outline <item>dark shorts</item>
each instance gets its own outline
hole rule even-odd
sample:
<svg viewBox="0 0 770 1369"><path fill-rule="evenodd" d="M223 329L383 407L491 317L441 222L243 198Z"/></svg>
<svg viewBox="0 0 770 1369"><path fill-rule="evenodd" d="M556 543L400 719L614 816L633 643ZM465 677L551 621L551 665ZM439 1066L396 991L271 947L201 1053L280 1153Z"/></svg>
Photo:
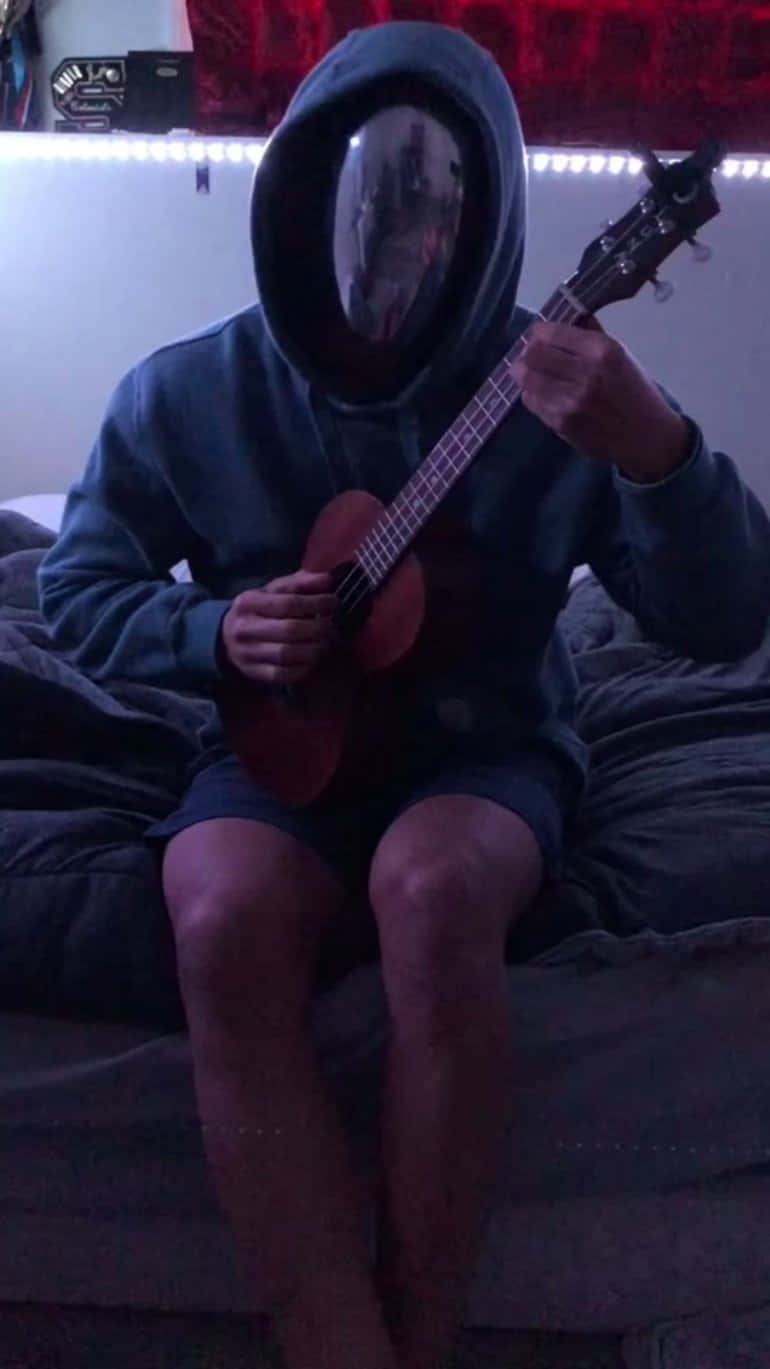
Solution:
<svg viewBox="0 0 770 1369"><path fill-rule="evenodd" d="M351 802L321 800L301 809L290 809L253 781L235 756L218 750L198 763L180 807L167 818L153 825L146 834L151 841L165 841L190 826L213 819L238 818L264 822L289 834L318 853L349 889L364 880L378 841L397 816L418 802L437 795L462 794L488 799L517 814L530 827L542 851L547 877L552 878L559 870L565 826L575 808L578 795L555 758L528 750L503 763L448 755L405 773L397 787Z"/></svg>

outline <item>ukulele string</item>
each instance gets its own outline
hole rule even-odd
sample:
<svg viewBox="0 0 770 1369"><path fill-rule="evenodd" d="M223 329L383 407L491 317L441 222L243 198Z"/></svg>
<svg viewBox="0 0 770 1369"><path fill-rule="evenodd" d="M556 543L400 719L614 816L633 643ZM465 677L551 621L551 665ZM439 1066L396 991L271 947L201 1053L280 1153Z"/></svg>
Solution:
<svg viewBox="0 0 770 1369"><path fill-rule="evenodd" d="M345 611L350 612L363 601L372 588L368 580L366 570L361 562L357 562L340 583L336 591ZM590 278L595 266L586 275L585 282L589 295L606 281L613 273L616 268L611 266L605 270L600 270L599 278L591 282ZM555 322L563 322L572 312L577 316L574 304L564 296L551 320ZM423 475L415 484L413 493L418 495L429 486L427 475ZM520 396L515 394L501 396L509 411ZM635 230L636 225L633 221L622 236L616 240L615 247L621 246L625 238ZM377 524L375 524L368 535L377 534ZM352 591L353 599L346 599L348 590ZM506 414L501 414L499 419L494 420L496 426ZM361 588L361 576L367 581ZM517 347L522 340L518 340L513 349ZM602 261L600 268L605 267ZM390 549L385 546L386 553Z"/></svg>
<svg viewBox="0 0 770 1369"><path fill-rule="evenodd" d="M564 321L572 311L575 317L591 312L590 297L614 274L616 267L612 264L605 270L605 261L601 261L586 271L581 287L585 295L585 309L577 310L568 296L562 296L555 313L551 315L551 321L558 322ZM386 527L385 518L398 514L403 520L405 511L397 509L398 502L404 500L405 488L396 497L389 509L384 511L375 522L367 535L375 544L373 551L378 551L387 558L393 553L392 536L390 546L385 538ZM411 497L422 497L427 492L433 492L433 485L425 468L430 465L430 454L408 483L412 485ZM480 406L492 421L493 427L483 440L487 439L520 397L520 393L505 394L498 385L493 385L499 394L491 399L490 403L498 403L498 396L503 399L505 411L496 416ZM647 211L639 210L622 234L614 240L614 249L621 247L628 237L634 233L640 220L647 216ZM368 572L362 559L341 583L339 589L360 577L358 571L367 578ZM503 360L511 360L523 341L520 337ZM455 436L453 440L463 456L468 455L461 438ZM466 423L475 437L477 433L469 419L465 419ZM364 593L378 586L369 583L368 578ZM421 529L410 529L407 522L407 531L414 535ZM375 559L374 566L375 573L378 568ZM468 403L474 403L475 395ZM463 469L455 475L464 474ZM448 485L441 495L447 493ZM598 279L591 279L596 276L598 267ZM449 465L454 468L450 457Z"/></svg>
<svg viewBox="0 0 770 1369"><path fill-rule="evenodd" d="M336 594L346 613L351 613L366 599L372 588L369 582L365 568L360 562L356 562L355 566L347 573L336 590ZM562 322L569 316L570 312L577 313L572 304L566 298L552 317L553 322ZM514 392L511 396L503 395L503 401L508 413L520 396ZM426 476L422 476L420 481L416 482L413 493L419 495L421 490L430 487ZM369 535L376 530L371 528ZM495 426L500 421L495 419ZM501 414L500 419L506 415ZM365 583L361 584L362 578Z"/></svg>
<svg viewBox="0 0 770 1369"><path fill-rule="evenodd" d="M365 567L357 560L341 581L335 592L346 613L352 613L366 598L371 592L373 588L369 581ZM413 494L419 496L422 491L431 487L427 476L423 475L414 485ZM563 303L566 307L563 313L559 311L553 315L553 322L563 322L574 308L566 299ZM517 401L519 396L514 392L511 396L501 395L507 414ZM369 532L369 536L376 532L376 523ZM500 420L495 420L495 426L505 415L501 413ZM385 545L386 552L391 549ZM521 341L517 340L516 347Z"/></svg>
<svg viewBox="0 0 770 1369"><path fill-rule="evenodd" d="M346 574L336 592L346 612L352 612L366 597L371 591L364 566L359 562ZM569 300L563 299L551 321L558 322L564 321L572 311L577 317L577 312ZM509 411L520 396L515 393L511 395L501 395ZM414 493L419 494L427 485L427 477L423 475L415 485ZM500 414L500 419L495 419L495 426L505 416ZM593 285L601 284L604 276ZM375 524L369 535L377 529ZM366 582L362 587L362 577Z"/></svg>
<svg viewBox="0 0 770 1369"><path fill-rule="evenodd" d="M363 602L372 589L362 562L357 562L343 578L335 592L345 611L350 614ZM586 305L589 296L610 278L617 269L613 263L605 268L605 262L599 262L599 278L591 282L591 275L597 268L592 266L580 287L586 291ZM563 322L571 312L577 317L578 313L573 302L566 295L561 301L550 321ZM613 244L613 254L636 229L638 221L634 220ZM507 411L494 421L495 428L520 398L520 394L514 393L510 396L503 396ZM419 495L422 490L430 488L427 476L423 475L415 484L413 493ZM521 342L520 337L510 350L514 352ZM367 536L377 532L376 522ZM352 591L352 598L345 597L348 590ZM646 217L641 210L637 219ZM361 588L361 577L367 582ZM590 308L586 308L584 313L591 313Z"/></svg>

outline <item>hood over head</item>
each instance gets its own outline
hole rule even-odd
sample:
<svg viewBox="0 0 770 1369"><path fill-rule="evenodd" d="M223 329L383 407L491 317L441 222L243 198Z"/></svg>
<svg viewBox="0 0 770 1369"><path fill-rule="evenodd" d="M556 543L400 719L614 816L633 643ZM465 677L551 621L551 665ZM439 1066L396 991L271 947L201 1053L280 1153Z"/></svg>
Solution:
<svg viewBox="0 0 770 1369"><path fill-rule="evenodd" d="M257 285L265 320L275 346L288 362L310 385L342 404L377 406L404 403L433 385L445 385L508 333L514 310L524 251L526 212L526 167L520 123L511 90L493 57L460 30L424 22L392 22L353 32L330 51L301 83L257 170L252 201L251 227ZM464 231L475 239L455 280L438 333L412 355L405 371L402 358L367 391L367 345L343 333L344 319L330 288L329 215L335 182L352 135L374 112L392 103L421 106L448 120L465 150L469 180Z"/></svg>

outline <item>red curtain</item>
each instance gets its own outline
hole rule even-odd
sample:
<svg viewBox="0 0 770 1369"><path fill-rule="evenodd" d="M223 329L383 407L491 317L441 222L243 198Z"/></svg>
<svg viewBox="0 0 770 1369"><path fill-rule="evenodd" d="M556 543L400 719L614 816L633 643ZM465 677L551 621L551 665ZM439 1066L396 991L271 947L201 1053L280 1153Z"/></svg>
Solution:
<svg viewBox="0 0 770 1369"><path fill-rule="evenodd" d="M733 151L770 152L770 3L753 0L187 0L196 53L199 127L200 131L263 134L276 125L296 84L321 55L349 30L389 18L438 19L462 28L494 53L509 78L521 110L526 140L531 144L575 144L627 148L638 141L661 149L687 150L707 134L719 135Z"/></svg>

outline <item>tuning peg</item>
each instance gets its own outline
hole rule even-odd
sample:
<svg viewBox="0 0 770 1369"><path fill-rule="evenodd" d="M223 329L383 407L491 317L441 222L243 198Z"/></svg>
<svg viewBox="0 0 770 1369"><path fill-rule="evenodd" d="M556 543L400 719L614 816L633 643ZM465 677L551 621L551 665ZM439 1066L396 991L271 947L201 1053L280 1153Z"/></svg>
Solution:
<svg viewBox="0 0 770 1369"><path fill-rule="evenodd" d="M664 303L668 301L674 293L675 288L671 282L659 280L657 277L653 277L654 290L655 298L658 303Z"/></svg>
<svg viewBox="0 0 770 1369"><path fill-rule="evenodd" d="M600 230L602 234L607 233L609 229L613 226L613 221L608 218L601 220L600 226Z"/></svg>
<svg viewBox="0 0 770 1369"><path fill-rule="evenodd" d="M694 238L693 237L690 241L695 261L699 263L704 263L710 260L713 254L710 247Z"/></svg>
<svg viewBox="0 0 770 1369"><path fill-rule="evenodd" d="M634 153L642 162L645 174L654 187L665 182L665 167L658 158L651 150L640 147L633 148Z"/></svg>

